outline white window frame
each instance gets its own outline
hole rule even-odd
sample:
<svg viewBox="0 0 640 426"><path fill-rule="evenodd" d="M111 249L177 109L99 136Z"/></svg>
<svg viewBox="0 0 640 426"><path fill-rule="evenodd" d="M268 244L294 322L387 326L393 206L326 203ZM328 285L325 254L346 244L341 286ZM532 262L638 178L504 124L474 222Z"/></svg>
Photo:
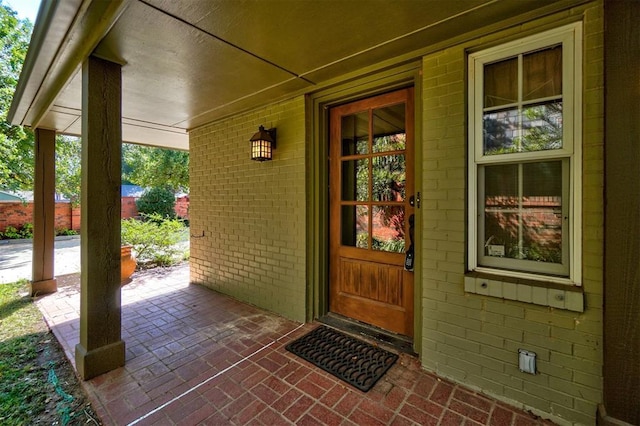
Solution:
<svg viewBox="0 0 640 426"><path fill-rule="evenodd" d="M575 23L470 54L468 61L468 118L469 122L468 189L468 267L470 271L490 273L502 276L581 286L582 230L582 136L581 132L582 124L581 110L582 102L582 23ZM563 196L563 215L568 213L568 219L563 221L563 241L568 241L568 270L560 276L554 265L541 263L525 272L498 266L501 261L491 262L491 266L480 265L479 232L484 226L478 199L479 165L519 163L546 160L563 160L563 194L569 194L568 212L564 209L567 204ZM483 155L483 87L484 65L508 59L518 55L562 44L563 118L563 145L560 149L544 151L511 153L495 155ZM569 187L565 188L564 178L568 173ZM566 249L563 245L563 258Z"/></svg>

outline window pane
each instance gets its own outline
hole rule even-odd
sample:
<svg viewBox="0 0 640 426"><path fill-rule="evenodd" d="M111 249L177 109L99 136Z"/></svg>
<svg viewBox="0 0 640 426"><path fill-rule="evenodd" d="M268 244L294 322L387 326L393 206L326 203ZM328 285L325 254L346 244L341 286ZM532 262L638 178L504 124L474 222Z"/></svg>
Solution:
<svg viewBox="0 0 640 426"><path fill-rule="evenodd" d="M518 217L517 213L518 203L518 164L488 166L484 168L485 185L484 192L485 233L484 238L485 256L513 257L512 248L517 247L518 225Z"/></svg>
<svg viewBox="0 0 640 426"><path fill-rule="evenodd" d="M484 191L486 199L496 205L496 199L500 199L499 204L517 205L518 185L518 164L509 164L507 165L498 165L485 167L485 187Z"/></svg>
<svg viewBox="0 0 640 426"><path fill-rule="evenodd" d="M553 263L562 263L562 161L549 161L543 162L490 166L484 167L484 233L483 240L485 256Z"/></svg>
<svg viewBox="0 0 640 426"><path fill-rule="evenodd" d="M518 102L518 62L517 58L513 58L507 60L484 66L484 107L487 108Z"/></svg>
<svg viewBox="0 0 640 426"><path fill-rule="evenodd" d="M342 201L367 201L369 198L369 174L368 159L362 159L358 160L342 161Z"/></svg>
<svg viewBox="0 0 640 426"><path fill-rule="evenodd" d="M399 253L404 251L405 244L404 237L404 220L405 214L403 206L373 206L373 220L372 249L382 251Z"/></svg>
<svg viewBox="0 0 640 426"><path fill-rule="evenodd" d="M362 205L352 206L354 205L347 205L342 206L341 217L342 245L363 248L368 248L369 246L368 238L369 234L369 210L368 206Z"/></svg>
<svg viewBox="0 0 640 426"><path fill-rule="evenodd" d="M552 161L553 162L531 163L523 164L523 190L522 209L523 235L522 250L524 259L535 261L553 263L562 263L562 161Z"/></svg>
<svg viewBox="0 0 640 426"><path fill-rule="evenodd" d="M551 101L549 102L525 106L521 112L516 108L494 111L483 114L483 155L493 155L520 152L528 152L561 149L563 145L562 101Z"/></svg>
<svg viewBox="0 0 640 426"><path fill-rule="evenodd" d="M517 144L519 132L519 127L518 123L519 119L518 109L517 108L503 110L490 112L483 115L483 153L486 155L492 155L517 152L519 148Z"/></svg>
<svg viewBox="0 0 640 426"><path fill-rule="evenodd" d="M368 146L369 120L367 111L361 113L342 117L341 129L342 143L342 156L364 154L368 153Z"/></svg>
<svg viewBox="0 0 640 426"><path fill-rule="evenodd" d="M527 151L525 152L561 149L563 145L562 132L563 134L562 115L562 101L555 101L534 105L530 105L524 108L522 123L523 133L521 145L521 151Z"/></svg>
<svg viewBox="0 0 640 426"><path fill-rule="evenodd" d="M374 133L373 142L373 152L380 152L400 150L404 150L406 145L405 122L405 104L403 103L374 110L373 115L373 129Z"/></svg>
<svg viewBox="0 0 640 426"><path fill-rule="evenodd" d="M405 197L405 155L390 155L388 156L377 156L372 159L372 172L373 180L372 197L374 201L403 201Z"/></svg>
<svg viewBox="0 0 640 426"><path fill-rule="evenodd" d="M523 55L523 99L524 101L562 95L562 48L560 45L551 48Z"/></svg>

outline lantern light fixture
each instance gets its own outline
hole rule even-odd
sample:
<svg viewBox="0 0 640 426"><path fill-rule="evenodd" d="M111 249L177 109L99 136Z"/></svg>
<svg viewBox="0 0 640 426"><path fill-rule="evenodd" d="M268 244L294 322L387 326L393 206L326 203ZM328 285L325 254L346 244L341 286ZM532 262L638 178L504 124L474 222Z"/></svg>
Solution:
<svg viewBox="0 0 640 426"><path fill-rule="evenodd" d="M276 144L276 129L274 128L266 130L261 124L257 133L256 133L250 138L251 148L251 159L257 161L271 161Z"/></svg>

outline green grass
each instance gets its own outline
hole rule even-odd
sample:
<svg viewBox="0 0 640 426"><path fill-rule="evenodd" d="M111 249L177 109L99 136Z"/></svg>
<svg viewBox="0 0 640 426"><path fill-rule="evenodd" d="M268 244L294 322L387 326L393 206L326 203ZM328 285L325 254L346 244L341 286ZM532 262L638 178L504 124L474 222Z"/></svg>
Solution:
<svg viewBox="0 0 640 426"><path fill-rule="evenodd" d="M98 425L95 414L82 389L71 365L66 358L62 349L53 335L48 329L39 310L28 295L27 281L11 284L0 284L0 426L25 425L50 425L75 426L90 424Z"/></svg>
<svg viewBox="0 0 640 426"><path fill-rule="evenodd" d="M47 396L43 389L47 389L47 367L39 365L38 361L39 355L38 349L44 343L52 338L47 331L39 311L26 294L26 282L20 282L13 284L0 284L0 424L27 424L39 413L45 409Z"/></svg>

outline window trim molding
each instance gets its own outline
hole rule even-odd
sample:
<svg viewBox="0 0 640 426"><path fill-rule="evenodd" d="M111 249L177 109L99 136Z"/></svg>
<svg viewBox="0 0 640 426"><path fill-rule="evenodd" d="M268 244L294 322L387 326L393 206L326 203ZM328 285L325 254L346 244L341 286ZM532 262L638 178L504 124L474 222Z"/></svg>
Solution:
<svg viewBox="0 0 640 426"><path fill-rule="evenodd" d="M471 53L467 57L468 69L468 191L467 209L468 213L467 270L471 272L479 272L502 276L577 286L582 286L582 78L583 69L582 56L582 22L577 22L482 50ZM570 99L569 111L563 110L563 118L570 118L563 121L563 148L559 150L535 152L501 154L500 159L506 162L569 158L569 189L569 215L570 219L568 240L570 249L568 277L564 277L531 272L502 269L478 265L478 165L493 163L495 156L484 156L482 152L482 143L476 143L477 135L482 135L482 121L477 119L477 112L483 110L482 96L477 96L477 88L483 77L484 64L561 43L563 47L563 99ZM569 140L570 146L564 145Z"/></svg>

